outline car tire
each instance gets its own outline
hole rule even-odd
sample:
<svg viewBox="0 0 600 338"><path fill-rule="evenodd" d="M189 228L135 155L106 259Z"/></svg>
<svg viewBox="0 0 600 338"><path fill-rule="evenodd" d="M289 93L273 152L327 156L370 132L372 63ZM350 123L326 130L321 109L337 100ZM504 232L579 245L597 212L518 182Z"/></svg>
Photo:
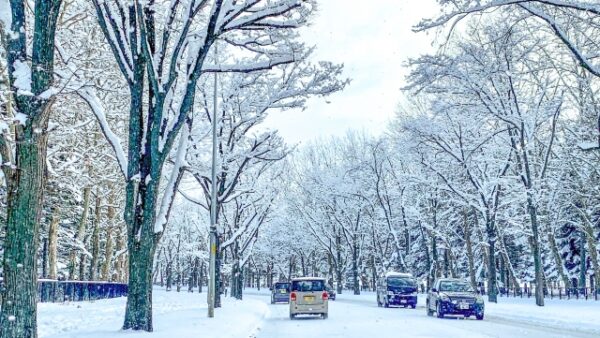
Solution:
<svg viewBox="0 0 600 338"><path fill-rule="evenodd" d="M426 303L426 310L427 316L433 316L433 312L430 308L430 304L428 300Z"/></svg>
<svg viewBox="0 0 600 338"><path fill-rule="evenodd" d="M295 315L294 314L290 314L290 316L289 314L290 320L294 320L295 319Z"/></svg>
<svg viewBox="0 0 600 338"><path fill-rule="evenodd" d="M484 318L484 314L483 312L480 314L476 314L476 319L479 320L483 320Z"/></svg>
<svg viewBox="0 0 600 338"><path fill-rule="evenodd" d="M411 308L414 309L416 308L416 304L411 304Z"/></svg>
<svg viewBox="0 0 600 338"><path fill-rule="evenodd" d="M385 308L389 308L389 303L387 299L385 300L384 301L384 306Z"/></svg>
<svg viewBox="0 0 600 338"><path fill-rule="evenodd" d="M328 318L328 314L327 313L323 313L322 316L323 319L327 319Z"/></svg>
<svg viewBox="0 0 600 338"><path fill-rule="evenodd" d="M441 304L439 301L437 304L436 310L436 314L438 318L444 318L444 315Z"/></svg>

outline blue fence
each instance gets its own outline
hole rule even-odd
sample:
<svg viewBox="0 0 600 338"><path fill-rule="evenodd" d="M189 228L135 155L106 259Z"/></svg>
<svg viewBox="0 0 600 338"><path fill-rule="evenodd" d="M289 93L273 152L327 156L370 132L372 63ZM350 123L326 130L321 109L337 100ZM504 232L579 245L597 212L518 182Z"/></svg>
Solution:
<svg viewBox="0 0 600 338"><path fill-rule="evenodd" d="M122 297L127 295L127 284L93 281L68 281L46 280L38 280L38 302L55 302L78 301L86 301ZM2 282L0 279L0 289L2 286Z"/></svg>
<svg viewBox="0 0 600 338"><path fill-rule="evenodd" d="M600 288L596 289L587 287L585 288L546 288L544 291L544 298L572 299L599 300L600 298ZM511 288L500 288L499 293L500 296L509 297L518 297L522 298L526 297L528 298L535 297L535 286L531 287L518 289Z"/></svg>

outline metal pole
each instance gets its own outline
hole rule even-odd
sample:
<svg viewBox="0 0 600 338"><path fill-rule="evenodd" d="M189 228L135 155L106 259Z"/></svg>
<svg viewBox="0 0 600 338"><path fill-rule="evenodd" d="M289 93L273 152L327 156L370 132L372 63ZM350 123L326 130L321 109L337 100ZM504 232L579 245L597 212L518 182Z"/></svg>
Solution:
<svg viewBox="0 0 600 338"><path fill-rule="evenodd" d="M217 177L216 169L217 165L217 74L215 71L214 76L213 110L212 119L212 159L211 182L211 197L210 220L210 249L208 297L208 317L210 318L214 317L214 312L216 289L216 269L217 237ZM217 59L217 45L215 41L215 64Z"/></svg>

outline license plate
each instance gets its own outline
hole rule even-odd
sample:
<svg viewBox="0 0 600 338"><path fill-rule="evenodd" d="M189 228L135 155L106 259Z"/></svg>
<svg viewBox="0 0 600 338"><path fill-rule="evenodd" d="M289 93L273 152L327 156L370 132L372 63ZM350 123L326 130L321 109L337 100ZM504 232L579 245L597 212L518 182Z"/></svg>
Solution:
<svg viewBox="0 0 600 338"><path fill-rule="evenodd" d="M408 300L402 299L401 298L400 303L406 303L407 301Z"/></svg>
<svg viewBox="0 0 600 338"><path fill-rule="evenodd" d="M313 302L315 298L314 296L305 296L303 297L304 301L309 302Z"/></svg>
<svg viewBox="0 0 600 338"><path fill-rule="evenodd" d="M462 303L459 303L459 309L469 309L469 304L464 302L460 302Z"/></svg>
<svg viewBox="0 0 600 338"><path fill-rule="evenodd" d="M286 290L282 289L281 288L280 293L285 294L286 292Z"/></svg>

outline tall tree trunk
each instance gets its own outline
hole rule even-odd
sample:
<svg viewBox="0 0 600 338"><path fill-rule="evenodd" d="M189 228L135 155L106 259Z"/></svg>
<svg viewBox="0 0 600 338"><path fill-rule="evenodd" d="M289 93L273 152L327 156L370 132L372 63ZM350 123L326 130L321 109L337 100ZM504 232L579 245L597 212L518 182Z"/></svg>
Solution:
<svg viewBox="0 0 600 338"><path fill-rule="evenodd" d="M43 116L37 121L27 121L27 127L18 127L15 164L18 168L9 181L6 232L4 244L3 275L3 291L0 318L0 337L12 338L37 337L37 256L39 237L39 222L42 206L46 172L47 126L48 112L42 112ZM40 128L44 133L34 133L35 128Z"/></svg>
<svg viewBox="0 0 600 338"><path fill-rule="evenodd" d="M107 281L111 281L111 265L113 257L113 236L112 238L113 227L109 225L106 229L106 235L105 233L106 240L104 256L104 261L102 265L101 274L102 280Z"/></svg>
<svg viewBox="0 0 600 338"><path fill-rule="evenodd" d="M472 247L471 234L471 227L468 221L468 215L466 210L463 210L463 230L465 238L465 243L467 256L468 266L469 279L472 287L476 290L477 286L474 265L474 260Z"/></svg>
<svg viewBox="0 0 600 338"><path fill-rule="evenodd" d="M205 263L203 261L200 267L198 285L199 293L202 293L204 276Z"/></svg>
<svg viewBox="0 0 600 338"><path fill-rule="evenodd" d="M83 242L85 235L87 221L88 217L89 203L90 201L91 187L88 186L84 188L84 193L83 210L79 222L77 230L74 239L76 245L80 244L78 242L84 243ZM70 257L69 270L69 274L68 278L71 280L75 280L75 269L77 265L77 256L79 249L75 247L71 250Z"/></svg>
<svg viewBox="0 0 600 338"><path fill-rule="evenodd" d="M12 0L10 4L12 19L11 27L4 27L10 37L6 49L9 80L16 105L16 113L25 115L27 121L15 127L15 157L3 158L3 162L13 160L13 164L16 169L6 168L7 196L7 209L3 257L3 280L2 301L0 312L0 338L37 338L37 262L40 216L43 204L44 189L47 176L46 171L48 124L52 99L41 98L40 94L46 92L52 85L54 74L54 41L56 29L56 22L61 5L61 0L35 1L31 65L29 67L27 52L27 35L25 2ZM25 94L15 85L19 64L31 70L31 93ZM0 142L7 144L5 136L0 136Z"/></svg>
<svg viewBox="0 0 600 338"><path fill-rule="evenodd" d="M554 233L548 230L547 237L548 243L551 249L552 254L559 277L563 283L566 289L570 286L570 282L568 277L565 272L564 267L563 261L560 255L555 239Z"/></svg>
<svg viewBox="0 0 600 338"><path fill-rule="evenodd" d="M519 282L519 281L516 276L512 262L508 254L505 242L503 236L499 236L498 238L499 240L500 250L507 269L509 273L509 277L511 281L513 288L519 293L521 292L521 288Z"/></svg>
<svg viewBox="0 0 600 338"><path fill-rule="evenodd" d="M532 248L534 261L535 279L536 284L535 287L535 291L536 305L540 306L544 306L544 285L543 281L544 279L539 237L539 227L537 219L537 209L533 201L533 197L531 192L528 188L527 195L527 200L528 210L530 218L533 236L531 242L530 241Z"/></svg>
<svg viewBox="0 0 600 338"><path fill-rule="evenodd" d="M119 254L116 259L115 269L116 275L116 279L120 282L128 282L128 254L122 251L126 248L126 236L119 236L116 242L116 250Z"/></svg>
<svg viewBox="0 0 600 338"><path fill-rule="evenodd" d="M178 243L176 251L176 272L177 276L176 281L176 291L179 292L181 291L182 277L180 252L181 242L181 236L178 236Z"/></svg>
<svg viewBox="0 0 600 338"><path fill-rule="evenodd" d="M354 290L353 291L354 295L360 295L359 276L358 265L359 253L357 234L354 234L353 238L352 253L352 258L353 280L353 286Z"/></svg>
<svg viewBox="0 0 600 338"><path fill-rule="evenodd" d="M129 274L128 293L125 318L124 322L123 329L143 330L151 332L153 330L152 315L152 272L154 251L155 247L152 238L149 239L142 237L139 242L133 238L129 241Z"/></svg>
<svg viewBox="0 0 600 338"><path fill-rule="evenodd" d="M99 257L100 255L100 232L101 210L101 197L100 198L98 188L96 194L95 210L94 221L94 226L91 240L92 250L92 255L89 272L90 280L94 281L97 277Z"/></svg>
<svg viewBox="0 0 600 338"><path fill-rule="evenodd" d="M585 228L586 237L590 259L594 273L594 280L595 278L594 284L597 289L600 285L600 265L598 257L597 245L598 241L596 239L593 228L589 222L585 222Z"/></svg>
<svg viewBox="0 0 600 338"><path fill-rule="evenodd" d="M48 260L49 264L48 271L48 279L57 279L57 250L58 230L59 220L58 209L55 209L53 213L49 228L48 237Z"/></svg>
<svg viewBox="0 0 600 338"><path fill-rule="evenodd" d="M487 289L488 297L488 301L491 302L497 303L497 295L498 289L497 284L496 261L496 245L497 235L494 221L492 220L490 215L486 215L486 231L488 247L488 285Z"/></svg>

